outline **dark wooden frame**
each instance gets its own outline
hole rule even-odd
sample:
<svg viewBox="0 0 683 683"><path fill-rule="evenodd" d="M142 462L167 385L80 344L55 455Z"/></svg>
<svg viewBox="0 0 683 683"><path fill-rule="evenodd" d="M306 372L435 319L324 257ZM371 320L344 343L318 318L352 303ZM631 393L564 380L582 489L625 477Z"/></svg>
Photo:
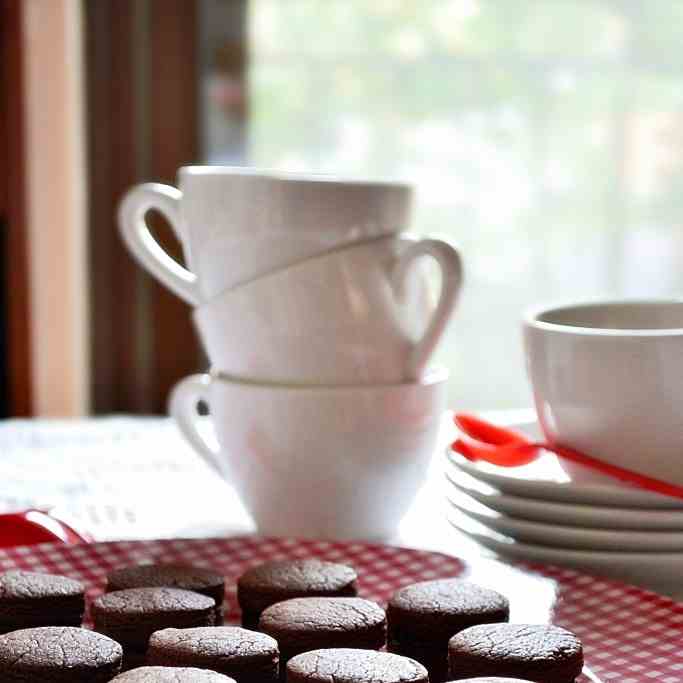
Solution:
<svg viewBox="0 0 683 683"><path fill-rule="evenodd" d="M151 87L149 164L152 175L170 183L174 182L177 169L181 165L200 162L199 137L199 118L198 3L185 0L151 0L150 15L152 26L150 33L149 83ZM157 409L165 410L168 391L179 378L201 369L203 358L190 317L188 307L165 289L155 283L152 289L152 320L154 332L150 364L153 369L152 390L154 404ZM168 251L172 251L178 260L182 260L179 246L168 229L158 234Z"/></svg>
<svg viewBox="0 0 683 683"><path fill-rule="evenodd" d="M180 377L200 369L201 355L191 324L188 307L155 282L134 263L120 241L116 224L116 207L125 190L136 183L150 180L174 183L175 169L198 159L198 131L197 2L185 0L102 0L84 3L86 34L86 61L88 100L90 266L92 273L91 314L92 399L94 412L164 412L169 389ZM179 258L179 246L161 220L154 220L157 237Z"/></svg>
<svg viewBox="0 0 683 683"><path fill-rule="evenodd" d="M4 250L5 262L3 266L5 299L0 306L6 320L5 369L7 412L15 416L29 416L33 414L32 395L32 363L30 325L29 254L28 249L25 171L24 82L22 62L23 37L22 24L22 0L4 0L0 5L0 219L4 232Z"/></svg>

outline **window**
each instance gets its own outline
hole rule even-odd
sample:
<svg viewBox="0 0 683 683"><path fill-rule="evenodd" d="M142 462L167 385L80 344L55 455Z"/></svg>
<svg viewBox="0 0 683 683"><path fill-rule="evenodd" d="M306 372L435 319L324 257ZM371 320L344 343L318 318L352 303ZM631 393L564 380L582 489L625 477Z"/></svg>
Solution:
<svg viewBox="0 0 683 683"><path fill-rule="evenodd" d="M680 29L683 24L683 4L678 0L308 0L251 0L248 4L248 77L247 160L254 165L290 170L402 178L418 189L414 226L421 233L443 233L458 242L466 260L467 282L455 322L438 355L452 369L451 405L467 409L515 407L530 404L518 323L525 307L561 298L677 296L683 289L683 71Z"/></svg>

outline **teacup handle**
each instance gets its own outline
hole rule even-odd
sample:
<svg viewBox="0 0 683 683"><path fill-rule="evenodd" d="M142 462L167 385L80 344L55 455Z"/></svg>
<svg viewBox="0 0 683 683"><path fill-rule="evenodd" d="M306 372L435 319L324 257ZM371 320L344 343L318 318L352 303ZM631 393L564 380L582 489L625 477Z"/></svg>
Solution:
<svg viewBox="0 0 683 683"><path fill-rule="evenodd" d="M422 337L414 346L407 370L409 380L416 380L421 377L453 314L463 279L463 270L461 258L456 248L447 242L440 239L429 238L418 241L407 247L401 254L393 270L392 277L393 286L399 297L403 296L409 273L414 263L423 256L432 257L437 263L441 272L441 286L438 301L432 316Z"/></svg>
<svg viewBox="0 0 683 683"><path fill-rule="evenodd" d="M166 218L178 239L182 242L184 238L179 210L182 193L174 187L156 183L147 183L136 186L129 190L120 202L118 215L120 232L124 242L129 250L142 266L160 282L190 305L198 305L200 301L197 277L171 257L156 240L149 229L145 217L148 210L156 210Z"/></svg>
<svg viewBox="0 0 683 683"><path fill-rule="evenodd" d="M198 417L197 408L200 400L209 405L209 388L212 380L209 374L197 374L186 377L175 385L169 397L168 408L170 416L174 419L183 436L211 467L222 473L223 469L220 463L220 450L217 442L212 443L198 428Z"/></svg>

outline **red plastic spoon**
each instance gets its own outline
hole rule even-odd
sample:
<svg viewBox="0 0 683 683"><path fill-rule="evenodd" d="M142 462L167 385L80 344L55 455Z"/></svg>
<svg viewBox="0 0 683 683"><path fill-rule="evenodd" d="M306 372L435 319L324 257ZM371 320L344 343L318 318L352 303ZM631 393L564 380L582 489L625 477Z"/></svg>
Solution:
<svg viewBox="0 0 683 683"><path fill-rule="evenodd" d="M563 446L545 442L532 442L519 432L507 429L494 425L469 414L458 414L453 418L456 424L470 439L459 438L451 445L454 450L470 460L481 460L502 467L513 467L529 464L539 457L539 450L551 451L558 456L640 488L673 497L683 499L683 486L676 485L611 464Z"/></svg>

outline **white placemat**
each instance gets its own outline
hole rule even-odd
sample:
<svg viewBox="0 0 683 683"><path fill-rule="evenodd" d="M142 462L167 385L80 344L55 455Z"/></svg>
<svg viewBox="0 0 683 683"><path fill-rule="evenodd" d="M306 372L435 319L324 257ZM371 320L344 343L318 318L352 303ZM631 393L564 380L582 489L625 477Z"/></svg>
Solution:
<svg viewBox="0 0 683 683"><path fill-rule="evenodd" d="M250 532L253 526L232 487L218 477L187 446L172 422L164 418L111 417L68 421L36 420L9 420L0 425L0 511L9 511L31 507L46 507L78 528L87 531L97 540L162 538L175 536L196 537L214 534Z"/></svg>

